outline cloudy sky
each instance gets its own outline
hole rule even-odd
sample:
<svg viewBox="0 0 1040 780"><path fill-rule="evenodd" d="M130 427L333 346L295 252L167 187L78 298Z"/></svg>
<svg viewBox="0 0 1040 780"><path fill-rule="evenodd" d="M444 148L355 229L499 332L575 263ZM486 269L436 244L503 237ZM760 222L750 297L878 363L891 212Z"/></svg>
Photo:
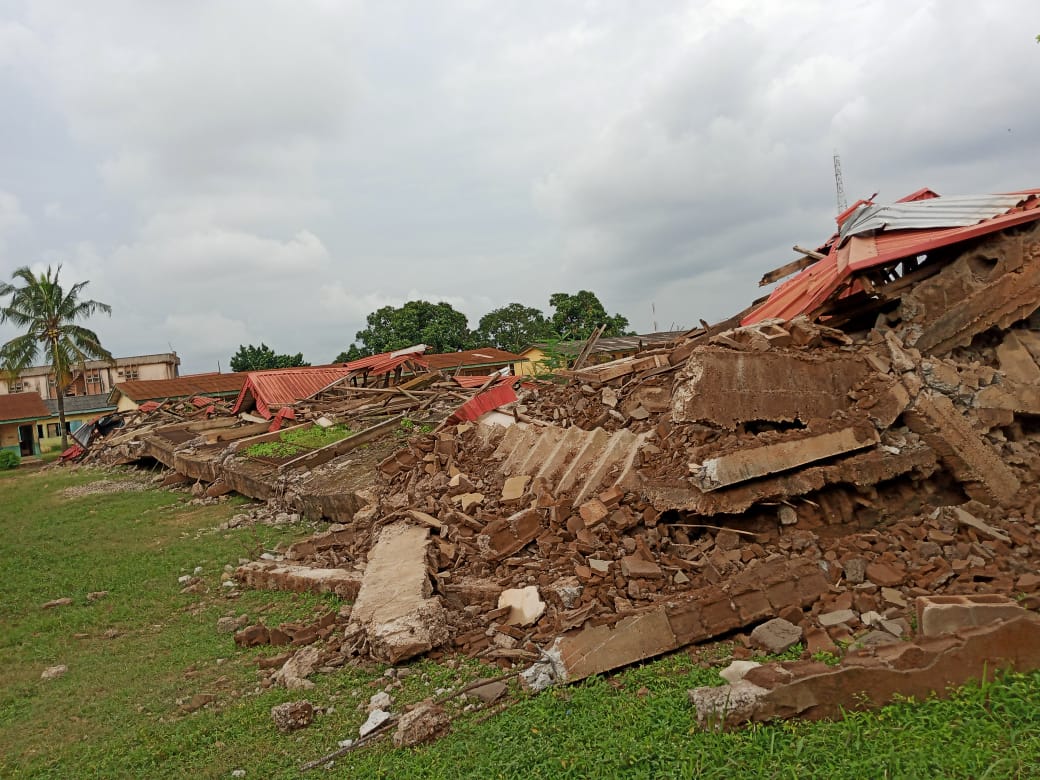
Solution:
<svg viewBox="0 0 1040 780"><path fill-rule="evenodd" d="M91 0L0 0L0 273L61 262L65 281L90 280L90 296L113 305L113 316L92 323L117 356L177 349L185 372L223 369L239 344L261 342L320 364L346 348L373 309L417 298L449 301L476 322L487 311L515 300L547 310L551 292L590 289L641 332L721 319L751 302L761 273L794 258L792 244L818 244L830 234L836 209L832 154L840 152L848 201L880 191L879 202L926 186L948 195L1040 187L1040 4L1034 0L705 1L687 2L440 0L349 2L345 0Z"/></svg>

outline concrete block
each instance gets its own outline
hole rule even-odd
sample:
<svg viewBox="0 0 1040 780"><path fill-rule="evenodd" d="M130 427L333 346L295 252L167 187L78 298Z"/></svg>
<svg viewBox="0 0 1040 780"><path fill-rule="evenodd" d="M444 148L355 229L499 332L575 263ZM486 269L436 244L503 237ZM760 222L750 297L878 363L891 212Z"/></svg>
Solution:
<svg viewBox="0 0 1040 780"><path fill-rule="evenodd" d="M971 595L935 596L918 597L916 604L919 635L930 637L955 633L965 628L981 626L1000 620L1008 620L1030 614L1014 601L1006 596L995 594L976 594Z"/></svg>

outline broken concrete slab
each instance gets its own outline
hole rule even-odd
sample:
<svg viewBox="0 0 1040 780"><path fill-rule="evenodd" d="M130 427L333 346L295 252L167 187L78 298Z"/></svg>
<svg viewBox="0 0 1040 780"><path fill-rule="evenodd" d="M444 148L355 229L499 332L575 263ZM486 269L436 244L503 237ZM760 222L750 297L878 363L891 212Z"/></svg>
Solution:
<svg viewBox="0 0 1040 780"><path fill-rule="evenodd" d="M809 436L799 434L786 440L752 448L743 448L729 454L706 460L702 463L690 463L691 479L702 491L707 492L779 472L788 471L797 467L870 447L878 443L880 439L874 426L862 425Z"/></svg>
<svg viewBox="0 0 1040 780"><path fill-rule="evenodd" d="M360 572L343 569L331 569L262 560L250 562L239 567L235 573L236 578L251 588L262 590L283 590L295 592L334 593L344 599L352 600L357 597L362 583L362 576Z"/></svg>
<svg viewBox="0 0 1040 780"><path fill-rule="evenodd" d="M927 390L919 394L912 408L905 413L904 418L910 428L919 434L932 447L958 480L964 484L965 490L972 498L988 504L1011 501L1020 489L1019 480L991 446L983 440L946 396Z"/></svg>
<svg viewBox="0 0 1040 780"><path fill-rule="evenodd" d="M945 697L955 688L971 680L988 680L1002 670L1011 669L1023 673L1040 669L1040 620L1033 614L966 630L961 635L921 640L916 643L897 642L850 653L840 667L829 667L813 662L783 663L779 683L772 690L750 690L746 696L739 688L728 696L714 688L691 691L691 702L717 702L722 706L697 708L712 717L701 720L706 725L737 725L750 721L760 722L795 717L810 719L841 718L844 712L880 707L898 697L924 700L932 696Z"/></svg>
<svg viewBox="0 0 1040 780"><path fill-rule="evenodd" d="M409 523L395 523L383 528L369 554L369 558L357 597L352 609L348 632L359 630L366 636L374 658L393 664L427 651L440 644L448 637L444 609L438 597L431 597L432 590L427 569L428 529Z"/></svg>
<svg viewBox="0 0 1040 780"><path fill-rule="evenodd" d="M808 423L815 419L826 419L836 412L849 410L849 392L867 376L870 370L864 360L857 356L792 352L747 353L715 347L705 347L693 351L677 380L672 397L672 421L677 422L707 422L729 428L741 423L761 420Z"/></svg>

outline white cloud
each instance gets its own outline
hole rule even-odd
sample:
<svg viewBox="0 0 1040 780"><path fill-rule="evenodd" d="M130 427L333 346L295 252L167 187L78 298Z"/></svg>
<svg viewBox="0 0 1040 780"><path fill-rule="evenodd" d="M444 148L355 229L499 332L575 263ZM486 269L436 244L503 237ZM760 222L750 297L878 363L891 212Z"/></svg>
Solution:
<svg viewBox="0 0 1040 780"><path fill-rule="evenodd" d="M789 259L789 246L826 239L835 207L830 155L840 150L850 199L876 191L893 198L926 184L946 193L1035 187L1037 105L1040 14L1031 0L986 5L953 0L920 3L724 0L654 4L530 2L522 6L454 0L437 3L233 2L106 0L85 4L41 0L0 13L0 104L19 107L15 120L0 125L0 189L20 194L13 211L0 194L0 230L22 258L64 263L70 278L91 279L90 294L115 306L115 316L97 327L123 351L152 352L173 340L189 370L226 360L239 343L261 341L322 363L347 346L371 310L412 299L449 300L475 324L487 310L516 300L546 309L551 292L591 289L640 329L650 329L653 302L660 327L727 316L756 298L760 273Z"/></svg>

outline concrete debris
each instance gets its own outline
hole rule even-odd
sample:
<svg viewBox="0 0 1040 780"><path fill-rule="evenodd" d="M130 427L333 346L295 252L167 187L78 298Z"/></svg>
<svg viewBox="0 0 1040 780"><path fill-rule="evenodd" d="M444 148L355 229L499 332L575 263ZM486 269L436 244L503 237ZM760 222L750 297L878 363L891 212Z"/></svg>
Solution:
<svg viewBox="0 0 1040 780"><path fill-rule="evenodd" d="M303 648L290 657L278 671L273 676L273 682L279 683L289 690L301 690L313 688L315 684L306 678L312 675L322 663L322 649L316 646L309 646Z"/></svg>
<svg viewBox="0 0 1040 780"><path fill-rule="evenodd" d="M802 640L803 629L782 618L775 618L755 627L750 636L750 640L753 646L773 654L780 654L785 652Z"/></svg>
<svg viewBox="0 0 1040 780"><path fill-rule="evenodd" d="M1040 198L1026 192L1016 210L934 243L931 229L905 231L895 243L882 227L872 236L835 236L816 253L765 276L774 281L799 271L757 308L626 357L558 374L568 382L456 381L397 362L373 385L366 370L295 403L280 420L300 432L344 426L357 433L323 448L286 455L277 447L286 431L219 407L172 402L126 416L125 425L93 440L84 460L113 463L156 460L171 471L161 480L178 491L198 482L212 496L231 490L267 503L270 511L330 525L275 557L242 565L234 578L249 587L335 593L355 603L318 626L238 627L238 644L310 642L314 669L360 658L395 664L424 653L454 651L510 668L523 665L522 684L533 690L602 673L739 631L766 652L783 652L801 640L810 654L859 645L850 658L916 647L939 667L964 662L948 679L976 673L977 639L940 652L928 644L934 633L1011 615L1010 596L1040 605L1040 316ZM762 695L778 703L782 688L756 668L733 690L699 694L707 718L734 711L758 713ZM305 683L308 669L282 674L274 676ZM824 711L838 696L797 711Z"/></svg>
<svg viewBox="0 0 1040 780"><path fill-rule="evenodd" d="M518 626L527 626L536 622L545 611L546 606L545 602L541 600L537 586L528 586L521 589L509 589L502 592L498 600L498 609L508 607L509 611L504 622L509 625Z"/></svg>
<svg viewBox="0 0 1040 780"><path fill-rule="evenodd" d="M286 734L309 726L313 721L315 713L313 705L307 700L288 702L273 706L270 711L272 719L279 732Z"/></svg>
<svg viewBox="0 0 1040 780"><path fill-rule="evenodd" d="M772 664L749 671L737 684L689 691L699 724L706 727L734 726L750 721L762 722L793 717L817 720L839 718L845 713L885 705L898 696L925 700L932 696L945 697L953 689L972 679L987 680L1003 670L1030 672L1040 668L1040 621L1034 613L1014 618L915 643L895 641L850 651L840 666L832 667L810 660Z"/></svg>
<svg viewBox="0 0 1040 780"><path fill-rule="evenodd" d="M393 744L397 747L408 747L435 740L447 732L450 726L450 717L445 709L428 698L400 717L397 728L393 736Z"/></svg>
<svg viewBox="0 0 1040 780"><path fill-rule="evenodd" d="M380 709L376 709L369 712L367 719L359 728L359 737L364 737L378 728L388 721L393 717L390 712Z"/></svg>
<svg viewBox="0 0 1040 780"><path fill-rule="evenodd" d="M720 676L730 684L735 684L740 680L751 670L761 665L761 663L752 661L742 660L734 660L726 667L719 672Z"/></svg>
<svg viewBox="0 0 1040 780"><path fill-rule="evenodd" d="M426 562L429 533L427 528L405 523L397 523L383 528L371 552L357 598L352 610L348 633L361 632L365 635L373 658L394 664L425 652L442 643L446 637L446 620L440 598L433 595Z"/></svg>

